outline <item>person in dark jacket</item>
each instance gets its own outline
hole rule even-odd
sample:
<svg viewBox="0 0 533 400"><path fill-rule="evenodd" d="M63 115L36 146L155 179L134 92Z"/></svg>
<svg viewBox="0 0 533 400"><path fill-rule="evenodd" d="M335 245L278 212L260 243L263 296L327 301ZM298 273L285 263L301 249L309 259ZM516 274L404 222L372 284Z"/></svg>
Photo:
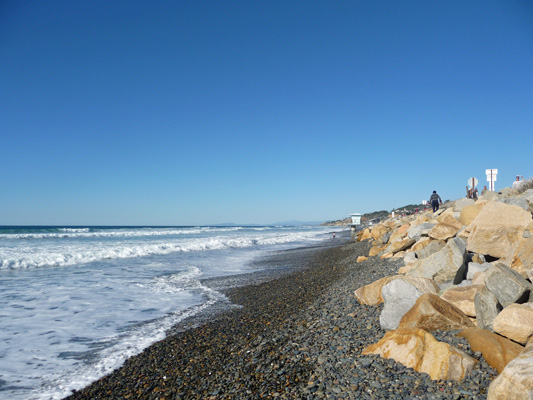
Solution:
<svg viewBox="0 0 533 400"><path fill-rule="evenodd" d="M432 196L431 194L430 200L429 202L431 203L433 210L433 212L436 212L439 208L439 204L442 204L442 201L440 197L435 190L434 192L433 190Z"/></svg>

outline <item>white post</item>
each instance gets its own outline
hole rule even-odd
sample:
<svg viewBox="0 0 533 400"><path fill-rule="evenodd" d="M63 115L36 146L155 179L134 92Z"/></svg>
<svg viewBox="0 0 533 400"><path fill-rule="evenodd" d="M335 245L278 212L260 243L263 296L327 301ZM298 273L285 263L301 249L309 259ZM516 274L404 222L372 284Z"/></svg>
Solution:
<svg viewBox="0 0 533 400"><path fill-rule="evenodd" d="M496 169L486 169L487 180L489 183L490 190L493 191L495 190L495 186L494 183L497 179L498 170Z"/></svg>

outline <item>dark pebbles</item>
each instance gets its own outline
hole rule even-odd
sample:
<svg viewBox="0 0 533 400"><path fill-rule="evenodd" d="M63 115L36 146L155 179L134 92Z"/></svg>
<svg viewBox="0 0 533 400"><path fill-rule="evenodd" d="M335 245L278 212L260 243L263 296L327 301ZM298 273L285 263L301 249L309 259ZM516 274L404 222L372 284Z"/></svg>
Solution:
<svg viewBox="0 0 533 400"><path fill-rule="evenodd" d="M476 366L472 375L461 382L432 381L427 374L421 374L394 361L374 356L361 356L362 348L378 341L385 333L379 326L380 307L361 306L353 295L354 290L385 276L396 274L401 261L372 258L360 263L354 262L358 256L368 254L368 243L345 243L347 244L318 251L297 252L299 269L293 270L291 274L224 291L231 302L243 306L230 308L194 325L177 327L167 338L154 344L138 355L127 360L124 366L80 391L73 393L68 399L317 399L484 399L489 385L497 373L487 366L480 354L471 352L467 342L448 332L433 332L437 339L458 347L480 361Z"/></svg>

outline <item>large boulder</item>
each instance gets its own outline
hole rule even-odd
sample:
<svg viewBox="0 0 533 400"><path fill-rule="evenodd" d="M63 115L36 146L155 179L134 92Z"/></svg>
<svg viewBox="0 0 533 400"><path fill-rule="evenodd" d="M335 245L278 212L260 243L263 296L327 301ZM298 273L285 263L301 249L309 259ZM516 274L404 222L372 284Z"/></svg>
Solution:
<svg viewBox="0 0 533 400"><path fill-rule="evenodd" d="M385 285L392 281L400 278L417 288L423 293L437 293L439 289L437 285L431 280L417 277L413 277L401 275L394 275L381 278L374 282L359 288L354 293L360 304L371 305L377 305L383 303L384 300L382 294L382 290Z"/></svg>
<svg viewBox="0 0 533 400"><path fill-rule="evenodd" d="M474 262L469 262L468 265L467 274L466 279L472 280L473 279L475 274L479 272L483 272L490 268L493 265L489 263L482 263L482 264Z"/></svg>
<svg viewBox="0 0 533 400"><path fill-rule="evenodd" d="M529 298L533 285L522 277L519 273L501 263L497 263L488 269L485 273L485 283L487 287L496 297L502 306L505 307L516 302L521 303L526 302Z"/></svg>
<svg viewBox="0 0 533 400"><path fill-rule="evenodd" d="M446 242L442 240L435 240L428 237L426 241L424 237L412 247L418 259L422 259L428 257L442 249L446 244ZM417 245L420 243L419 247Z"/></svg>
<svg viewBox="0 0 533 400"><path fill-rule="evenodd" d="M518 272L524 277L528 278L533 281L533 236L529 235L523 235L527 237L521 238L511 264L511 268Z"/></svg>
<svg viewBox="0 0 533 400"><path fill-rule="evenodd" d="M426 236L419 238L416 243L412 246L411 250L413 251L417 251L427 246L432 240L432 239Z"/></svg>
<svg viewBox="0 0 533 400"><path fill-rule="evenodd" d="M476 317L476 310L474 301L476 294L485 287L481 285L469 285L471 286L457 287L452 287L444 292L440 298L452 304L458 308L464 313L468 316L472 317Z"/></svg>
<svg viewBox="0 0 533 400"><path fill-rule="evenodd" d="M391 235L389 241L391 243L402 239L407 236L407 230L409 229L410 225L409 223L405 223L394 231Z"/></svg>
<svg viewBox="0 0 533 400"><path fill-rule="evenodd" d="M476 311L476 321L477 327L493 331L493 321L500 312L502 308L496 297L487 287L483 287L480 291L476 293L474 300Z"/></svg>
<svg viewBox="0 0 533 400"><path fill-rule="evenodd" d="M463 224L461 223L450 214L447 213L440 216L437 220L439 221L437 225L433 227L429 233L429 237L438 240L446 240L454 236L463 228Z"/></svg>
<svg viewBox="0 0 533 400"><path fill-rule="evenodd" d="M411 275L424 277L430 279L434 279L437 285L454 279L459 269L464 263L466 259L466 252L465 241L457 237L452 239L439 251L413 264L407 274Z"/></svg>
<svg viewBox="0 0 533 400"><path fill-rule="evenodd" d="M480 352L490 366L495 369L498 373L501 373L507 364L519 355L524 349L523 347L501 336L484 329L472 327L473 328L468 328L458 333L457 336L466 338L470 345L472 351L476 352Z"/></svg>
<svg viewBox="0 0 533 400"><path fill-rule="evenodd" d="M508 198L503 200L503 203L508 204L514 205L528 211L529 207L529 204L525 199L514 197L510 198Z"/></svg>
<svg viewBox="0 0 533 400"><path fill-rule="evenodd" d="M516 342L525 345L533 335L533 303L527 303L525 304L512 304L504 308L496 317L493 322L493 328L495 332Z"/></svg>
<svg viewBox="0 0 533 400"><path fill-rule="evenodd" d="M369 251L369 257L377 256L383 249L382 247L378 246L373 246Z"/></svg>
<svg viewBox="0 0 533 400"><path fill-rule="evenodd" d="M427 282L431 280L410 277L401 275L399 277L385 284L382 288L382 295L384 303L383 309L380 315L380 324L382 329L389 330L397 328L402 317L415 303L418 298L425 293L436 293L436 288Z"/></svg>
<svg viewBox="0 0 533 400"><path fill-rule="evenodd" d="M406 249L412 246L415 242L415 240L407 237L406 238L393 242L387 247L387 251L394 253L396 253Z"/></svg>
<svg viewBox="0 0 533 400"><path fill-rule="evenodd" d="M474 220L467 228L470 232L468 238L466 247L468 251L491 256L497 258L507 258L512 256L526 228L532 221L532 214L516 206L505 204L501 202L488 202L482 209Z"/></svg>
<svg viewBox="0 0 533 400"><path fill-rule="evenodd" d="M382 224L378 224L371 229L370 234L375 241L377 241L389 230Z"/></svg>
<svg viewBox="0 0 533 400"><path fill-rule="evenodd" d="M507 364L502 373L495 378L489 387L487 395L487 400L500 400L504 399L515 400L533 400L533 346L523 352Z"/></svg>
<svg viewBox="0 0 533 400"><path fill-rule="evenodd" d="M481 271L483 272L476 272L472 278L471 281L473 285L477 284L485 286L485 275L486 275L485 271Z"/></svg>
<svg viewBox="0 0 533 400"><path fill-rule="evenodd" d="M465 207L461 210L459 220L463 225L468 225L474 221L475 219L479 214L481 210L486 203L487 202L485 202L480 201L476 203Z"/></svg>
<svg viewBox="0 0 533 400"><path fill-rule="evenodd" d="M363 354L377 354L385 358L391 358L404 365L422 373L427 373L434 380L453 380L460 381L470 374L476 362L472 357L446 343L437 341L431 334L422 329L400 328L394 331L387 332L383 338L377 343L369 346L363 350Z"/></svg>
<svg viewBox="0 0 533 400"><path fill-rule="evenodd" d="M367 228L363 230L361 234L358 235L358 241L361 241L373 239L371 235L370 230L371 229Z"/></svg>
<svg viewBox="0 0 533 400"><path fill-rule="evenodd" d="M467 206L469 206L475 204L475 200L466 198L462 198L460 199L459 199L454 202L453 211L456 212L460 212Z"/></svg>
<svg viewBox="0 0 533 400"><path fill-rule="evenodd" d="M418 241L422 236L428 236L430 231L435 225L435 224L427 222L424 222L424 223L417 225L411 227L408 231L408 237L414 239Z"/></svg>
<svg viewBox="0 0 533 400"><path fill-rule="evenodd" d="M473 322L457 307L434 294L427 293L420 296L412 307L404 314L399 323L399 327L414 328L420 328L428 331L441 330L456 330L474 326Z"/></svg>

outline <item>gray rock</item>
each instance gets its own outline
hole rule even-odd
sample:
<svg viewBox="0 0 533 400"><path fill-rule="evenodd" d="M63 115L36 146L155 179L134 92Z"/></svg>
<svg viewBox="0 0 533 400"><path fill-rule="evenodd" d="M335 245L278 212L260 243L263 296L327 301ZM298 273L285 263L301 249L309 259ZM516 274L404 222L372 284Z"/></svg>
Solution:
<svg viewBox="0 0 533 400"><path fill-rule="evenodd" d="M467 256L466 249L466 243L462 238L456 237L449 241L441 250L427 257L416 262L407 274L417 276L421 276L429 279L433 279L438 285L445 282L455 279L457 272L464 264Z"/></svg>
<svg viewBox="0 0 533 400"><path fill-rule="evenodd" d="M504 203L517 206L527 211L529 209L530 205L530 203L524 199L518 198L513 198L507 198L502 201Z"/></svg>
<svg viewBox="0 0 533 400"><path fill-rule="evenodd" d="M487 287L496 297L502 306L505 307L513 303L520 303L527 302L530 294L533 290L533 285L525 279L517 272L501 263L497 263L486 270L485 283Z"/></svg>
<svg viewBox="0 0 533 400"><path fill-rule="evenodd" d="M438 240L434 240L425 247L422 249L416 251L416 255L418 259L422 259L427 257L441 250L446 244L444 241Z"/></svg>
<svg viewBox="0 0 533 400"><path fill-rule="evenodd" d="M502 199L513 197L515 197L516 196L518 192L514 189L511 187L505 187L498 192L499 197Z"/></svg>
<svg viewBox="0 0 533 400"><path fill-rule="evenodd" d="M408 234L407 232L408 237L413 239L418 240L423 236L428 236L429 232L436 224L435 224L427 222L419 225L417 225L409 229Z"/></svg>
<svg viewBox="0 0 533 400"><path fill-rule="evenodd" d="M380 316L380 324L382 329L389 330L396 329L403 315L414 305L416 301L423 293L416 288L415 286L400 278L385 285L382 289L382 296L384 300L384 306Z"/></svg>
<svg viewBox="0 0 533 400"><path fill-rule="evenodd" d="M488 263L479 264L479 263L470 262L469 264L468 262L468 270L466 278L470 280L473 279L474 275L478 272L483 272L487 270L488 268L492 267L492 264Z"/></svg>
<svg viewBox="0 0 533 400"><path fill-rule="evenodd" d="M474 302L476 313L476 323L478 328L485 329L493 331L493 322L494 318L498 315L502 308L497 299L495 295L486 287L485 287L475 295Z"/></svg>

